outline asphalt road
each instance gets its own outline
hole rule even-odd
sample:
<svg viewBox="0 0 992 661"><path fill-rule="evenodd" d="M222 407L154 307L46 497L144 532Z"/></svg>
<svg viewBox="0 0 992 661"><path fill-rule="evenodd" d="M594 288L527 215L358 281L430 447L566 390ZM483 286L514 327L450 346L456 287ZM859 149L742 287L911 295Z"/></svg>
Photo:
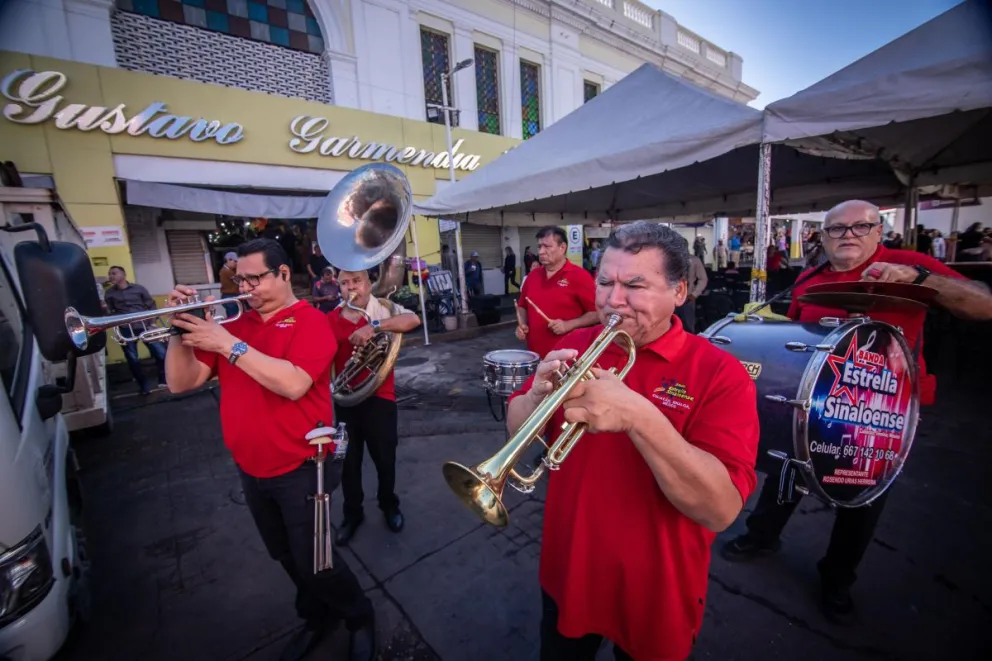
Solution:
<svg viewBox="0 0 992 661"><path fill-rule="evenodd" d="M77 440L86 497L85 521L92 564L93 614L62 653L62 660L276 660L283 644L297 625L291 583L267 555L242 500L234 467L220 438L215 389L174 399L161 392L140 399L126 382L115 387L116 432L109 438ZM782 553L751 565L731 565L714 553L706 616L694 659L900 660L992 659L987 629L992 619L992 574L988 566L992 509L988 486L992 447L987 411L992 391L984 379L945 378L938 405L923 416L912 457L892 492L855 589L860 621L844 628L828 623L817 610L815 562L825 550L833 515L828 508L808 498L785 531ZM505 432L489 410L481 383L482 356L489 350L519 346L509 330L469 340L405 349L398 363L397 383L406 401L401 404L398 489L408 526L400 535L388 532L373 502L366 503L367 521L344 555L376 605L383 659L466 661L537 660L539 591L536 580L543 510L541 489L527 499L508 489L512 523L503 533L481 525L452 495L441 478L441 464L448 459L474 463L492 454L505 440ZM347 636L339 629L310 659L343 658ZM375 474L366 460L366 494L374 494ZM741 531L744 515L716 544ZM333 521L340 522L340 498L336 498Z"/></svg>

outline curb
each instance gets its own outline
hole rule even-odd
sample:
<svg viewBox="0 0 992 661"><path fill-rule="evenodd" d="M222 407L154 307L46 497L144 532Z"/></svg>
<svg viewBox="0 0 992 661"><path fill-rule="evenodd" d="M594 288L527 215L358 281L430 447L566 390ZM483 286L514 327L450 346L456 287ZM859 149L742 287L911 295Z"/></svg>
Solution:
<svg viewBox="0 0 992 661"><path fill-rule="evenodd" d="M477 326L438 333L429 335L431 345L439 343L470 339L509 328L514 328L517 324L516 319L512 319L482 326ZM417 334L413 337L404 337L402 345L404 349L411 347L424 346L423 330L421 326L417 330L406 335L412 335Z"/></svg>

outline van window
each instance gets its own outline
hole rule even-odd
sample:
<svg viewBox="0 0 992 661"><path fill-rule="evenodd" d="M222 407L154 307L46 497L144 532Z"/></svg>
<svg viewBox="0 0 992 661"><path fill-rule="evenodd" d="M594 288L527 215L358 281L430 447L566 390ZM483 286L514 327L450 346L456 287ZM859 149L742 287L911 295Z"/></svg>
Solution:
<svg viewBox="0 0 992 661"><path fill-rule="evenodd" d="M10 278L5 268L0 267L0 374L5 391L11 402L11 406L19 422L24 408L25 393L30 365L24 352L27 345L25 333L25 321L17 292L13 288Z"/></svg>

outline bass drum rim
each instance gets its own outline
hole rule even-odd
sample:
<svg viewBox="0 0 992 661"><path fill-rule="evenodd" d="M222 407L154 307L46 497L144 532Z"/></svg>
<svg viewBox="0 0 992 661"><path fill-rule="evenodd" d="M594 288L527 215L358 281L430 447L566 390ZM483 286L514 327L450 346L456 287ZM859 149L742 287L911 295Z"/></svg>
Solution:
<svg viewBox="0 0 992 661"><path fill-rule="evenodd" d="M801 462L805 485L818 498L837 507L855 509L869 505L887 492L901 474L910 455L915 440L919 414L919 364L901 330L889 323L867 317L840 319L840 326L824 337L824 343L836 348L840 342L866 324L882 326L895 338L907 360L910 372L912 391L903 442L905 450L901 452L903 459L896 464L894 472L888 477L884 486L867 488L853 500L839 500L828 495L821 485L814 469L810 451L809 424L812 413L812 398L814 388L831 352L817 351L806 366L798 388L797 400L805 403L804 408L795 410L793 416L793 448L795 460Z"/></svg>

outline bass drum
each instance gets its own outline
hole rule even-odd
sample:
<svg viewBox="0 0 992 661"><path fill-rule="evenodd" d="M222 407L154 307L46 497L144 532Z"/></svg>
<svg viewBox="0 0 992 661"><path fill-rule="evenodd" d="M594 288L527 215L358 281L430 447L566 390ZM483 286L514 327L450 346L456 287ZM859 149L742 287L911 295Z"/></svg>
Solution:
<svg viewBox="0 0 992 661"><path fill-rule="evenodd" d="M737 358L757 384L759 422L761 427L757 469L780 483L780 499L790 500L792 481L797 471L809 492L832 505L851 508L867 505L884 493L902 470L914 440L919 410L918 366L902 333L896 327L864 317L848 319L824 318L819 323L777 322L750 315L747 321L736 322L733 313L699 334Z"/></svg>

